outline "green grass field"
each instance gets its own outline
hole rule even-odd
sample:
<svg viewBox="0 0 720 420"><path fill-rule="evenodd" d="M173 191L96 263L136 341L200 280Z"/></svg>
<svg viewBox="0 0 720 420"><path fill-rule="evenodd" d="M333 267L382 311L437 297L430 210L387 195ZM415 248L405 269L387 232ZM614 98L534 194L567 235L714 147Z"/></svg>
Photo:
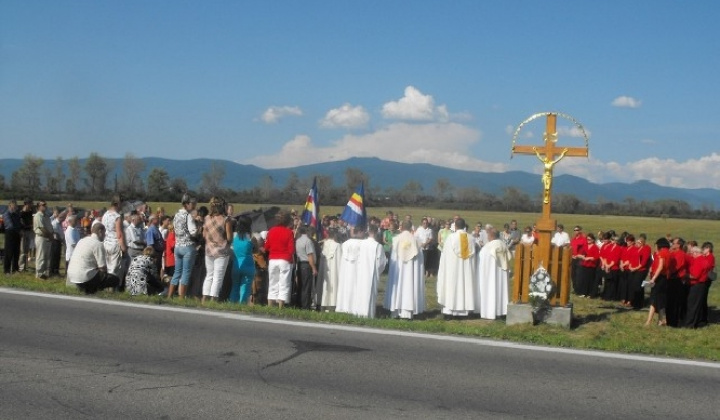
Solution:
<svg viewBox="0 0 720 420"><path fill-rule="evenodd" d="M435 290L435 279L426 281L427 312L412 322L389 319L384 311L378 310L378 319L362 319L342 314L309 312L292 309L279 310L275 308L242 306L225 303L212 303L205 306L210 309L248 312L291 319L359 325L370 327L479 337L555 346L720 361L720 288L715 284L711 289L709 303L711 310L709 327L693 330L642 326L648 314L646 310L636 311L621 309L614 304L592 299L573 298L573 324L571 329L547 325L520 325L506 326L504 322L475 319L445 321L439 314ZM647 234L650 242L668 233L688 239L718 243L720 236L720 221L573 215L555 215L555 219L569 227L580 223L586 232L609 229ZM46 281L36 280L32 274L22 274L0 278L0 286L64 294L78 294L76 289L66 289L63 278ZM471 224L480 221L498 226L515 218L520 226L532 224L539 215L464 211L460 213ZM97 298L129 300L154 305L178 305L190 307L200 307L199 301L191 299L185 301L171 300L158 297L131 297L126 294L104 293ZM425 216L448 219L454 215L454 211L417 208L391 208L402 216L409 214L416 221ZM321 208L321 214L334 214L342 211L342 207ZM368 215L384 216L386 208L369 208ZM163 205L168 213L173 213L179 206L175 204L150 204L154 206ZM236 213L260 206L235 204ZM101 208L105 204L95 203L75 203L86 208ZM378 303L383 301L385 277L379 291ZM294 208L301 212L302 204Z"/></svg>

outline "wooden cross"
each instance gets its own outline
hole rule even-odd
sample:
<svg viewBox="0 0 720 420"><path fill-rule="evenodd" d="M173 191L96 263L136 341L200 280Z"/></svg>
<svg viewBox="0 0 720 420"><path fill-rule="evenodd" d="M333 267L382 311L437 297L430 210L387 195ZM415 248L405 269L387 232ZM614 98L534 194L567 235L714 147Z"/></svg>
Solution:
<svg viewBox="0 0 720 420"><path fill-rule="evenodd" d="M534 115L520 125L514 135L511 153L535 155L544 165L544 172L542 178L544 193L542 215L536 224L539 236L538 243L532 270L536 269L539 264L543 264L548 268L551 263L551 239L557 223L551 217L551 200L552 172L554 165L566 156L581 157L588 157L587 137L582 126L569 116L565 114L560 115L571 120L581 129L586 140L586 147L560 147L556 145L558 137L556 124L558 113L545 113ZM523 125L543 115L547 115L546 130L544 134L544 145L538 146L520 145L516 146L514 142ZM568 302L570 289L569 280L560 283L560 305L565 306ZM513 289L513 299L518 296L522 282L519 274L521 270L516 270ZM569 263L566 268L569 279Z"/></svg>
<svg viewBox="0 0 720 420"><path fill-rule="evenodd" d="M557 128L557 113L547 113L546 128L544 135L544 145L540 146L516 145L512 145L512 153L536 155L539 160L543 163L545 167L542 180L544 188L543 209L543 217L549 219L550 217L551 200L552 172L553 166L565 156L584 157L588 156L588 147L558 147L556 144L558 139Z"/></svg>

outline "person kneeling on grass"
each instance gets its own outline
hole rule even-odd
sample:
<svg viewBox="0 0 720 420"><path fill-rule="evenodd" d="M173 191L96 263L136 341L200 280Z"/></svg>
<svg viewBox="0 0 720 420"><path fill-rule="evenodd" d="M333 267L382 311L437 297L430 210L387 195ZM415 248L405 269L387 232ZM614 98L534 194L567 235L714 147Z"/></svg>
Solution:
<svg viewBox="0 0 720 420"><path fill-rule="evenodd" d="M140 295L154 295L163 291L163 285L158 278L157 267L155 260L155 252L154 248L149 246L144 249L142 254L133 258L130 264L126 280L129 293L133 296Z"/></svg>
<svg viewBox="0 0 720 420"><path fill-rule="evenodd" d="M118 287L120 283L120 278L107 272L106 251L103 245L103 241L105 237L105 226L99 223L92 226L91 235L80 240L77 244L71 258L70 265L67 272L69 281L87 294L92 294L101 289Z"/></svg>

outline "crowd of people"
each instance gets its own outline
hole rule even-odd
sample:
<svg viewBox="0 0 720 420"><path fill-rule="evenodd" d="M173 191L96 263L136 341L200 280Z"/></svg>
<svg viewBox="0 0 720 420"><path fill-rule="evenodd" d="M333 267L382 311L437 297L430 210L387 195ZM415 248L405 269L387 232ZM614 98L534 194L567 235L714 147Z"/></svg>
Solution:
<svg viewBox="0 0 720 420"><path fill-rule="evenodd" d="M696 328L708 324L708 306L707 301L710 287L715 278L715 261L712 242L699 243L693 240L687 241L669 234L656 240L653 248L648 244L646 235L642 233L636 236L628 232L617 233L613 230L585 234L580 226L574 226L572 239L561 224L551 240L555 246L570 246L572 259L572 284L575 294L582 298L601 298L608 301L618 301L622 307L639 310L645 306L645 289L650 287L649 311L645 325L652 324L657 314L658 324L664 326Z"/></svg>
<svg viewBox="0 0 720 420"><path fill-rule="evenodd" d="M105 289L124 290L133 295L160 294L172 298L199 297L201 301L216 300L347 313L365 317L375 317L380 276L384 271L388 274L383 305L392 317L410 319L426 311L425 280L436 277L438 302L446 318L476 315L488 320L507 315L508 289L515 247L536 245L539 235L534 225L519 229L514 219L499 229L478 222L471 229L460 215L446 221L424 216L416 227L410 215L401 219L390 210L383 219L372 217L352 227L338 216L323 216L320 228L304 225L296 212L280 210L268 231L253 231L251 217L233 214L233 207L219 197L212 197L207 206L199 206L194 196L184 195L178 213L169 217L160 206L153 212L145 203L121 213L121 199L115 196L106 210L76 213L72 205L47 211L47 203L27 200L21 208L12 200L3 216L5 228L4 274L26 270L34 248L36 278L43 279L60 275L60 257L64 246L67 283L89 293ZM560 223L551 241L553 246L571 248L573 292L580 298L602 298L633 310L645 307L645 288L651 289L647 325L657 321L658 325L697 327L708 323L707 293L715 277L713 245L669 236L657 239L653 253L645 235L611 231L584 234L580 226L575 226L572 238Z"/></svg>

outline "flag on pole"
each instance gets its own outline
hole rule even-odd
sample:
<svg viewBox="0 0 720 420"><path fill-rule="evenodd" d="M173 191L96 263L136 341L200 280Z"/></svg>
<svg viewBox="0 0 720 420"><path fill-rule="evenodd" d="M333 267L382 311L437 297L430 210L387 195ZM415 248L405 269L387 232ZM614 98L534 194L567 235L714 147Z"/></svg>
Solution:
<svg viewBox="0 0 720 420"><path fill-rule="evenodd" d="M317 237L322 239L321 220L319 216L318 189L317 191L316 177L314 178L312 187L309 192L301 218L303 223L309 226L313 226L316 230Z"/></svg>
<svg viewBox="0 0 720 420"><path fill-rule="evenodd" d="M351 226L366 225L366 210L364 204L364 183L361 183L356 191L350 198L340 218Z"/></svg>

